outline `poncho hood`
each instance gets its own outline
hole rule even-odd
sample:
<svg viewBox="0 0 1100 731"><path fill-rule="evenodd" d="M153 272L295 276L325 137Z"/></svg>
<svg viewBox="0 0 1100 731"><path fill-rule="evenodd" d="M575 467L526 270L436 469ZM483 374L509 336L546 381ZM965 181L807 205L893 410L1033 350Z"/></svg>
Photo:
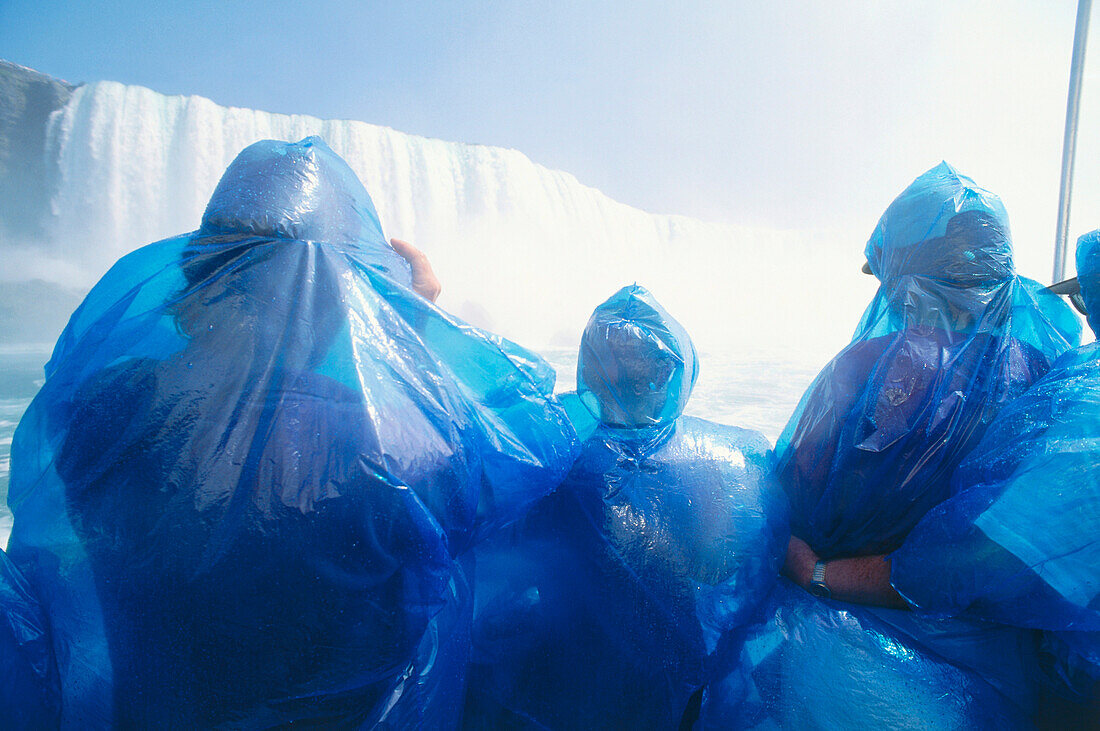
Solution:
<svg viewBox="0 0 1100 731"><path fill-rule="evenodd" d="M583 333L578 364L578 392L594 415L606 425L633 428L668 425L680 416L691 394L698 372L696 351L687 332L656 300L645 288L634 284L621 289L594 311Z"/></svg>
<svg viewBox="0 0 1100 731"><path fill-rule="evenodd" d="M896 285L902 277L920 277L948 287L994 286L1011 278L1014 273L1008 217L1001 200L944 161L912 182L893 202L882 216L867 244L865 253L873 273L887 286Z"/></svg>
<svg viewBox="0 0 1100 731"><path fill-rule="evenodd" d="M237 234L251 236L326 242L330 245L350 247L365 264L378 269L407 286L411 280L408 264L393 250L383 234L378 215L370 197L358 177L341 157L335 154L320 137L310 136L296 143L268 140L257 142L243 149L226 170L213 193L203 216L200 235Z"/></svg>

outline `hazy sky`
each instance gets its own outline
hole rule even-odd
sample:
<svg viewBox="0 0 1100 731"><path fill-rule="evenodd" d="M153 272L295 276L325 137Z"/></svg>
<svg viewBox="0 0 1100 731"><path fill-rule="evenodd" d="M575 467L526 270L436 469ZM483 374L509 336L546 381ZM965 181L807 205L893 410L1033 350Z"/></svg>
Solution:
<svg viewBox="0 0 1100 731"><path fill-rule="evenodd" d="M221 104L322 117L358 119L428 136L518 148L538 163L567 171L621 201L655 212L781 227L842 229L860 246L886 205L911 179L943 158L1004 198L1012 220L1022 271L1049 279L1069 63L1076 6L1075 0L732 2L613 0L609 2L459 2L241 1L197 2L0 0L0 57L76 82L109 79L147 86L164 93L200 94ZM1100 226L1100 135L1089 133L1100 126L1100 50L1094 47L1086 78L1073 234Z"/></svg>

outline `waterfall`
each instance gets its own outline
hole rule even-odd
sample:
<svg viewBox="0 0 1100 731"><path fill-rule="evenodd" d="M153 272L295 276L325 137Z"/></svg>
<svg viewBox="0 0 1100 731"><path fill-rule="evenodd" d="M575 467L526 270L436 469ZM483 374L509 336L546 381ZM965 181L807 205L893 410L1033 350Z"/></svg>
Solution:
<svg viewBox="0 0 1100 731"><path fill-rule="evenodd" d="M88 287L120 256L143 244L197 228L207 200L225 167L244 146L264 138L292 140L319 134L358 173L375 202L386 235L410 240L427 252L444 286L440 305L470 321L532 346L575 344L592 308L621 286L635 281L648 287L688 329L701 348L794 346L828 355L845 342L875 284L859 274L861 241L842 242L832 235L707 223L680 216L653 215L615 201L564 172L546 169L514 150L418 137L359 121L329 120L220 106L202 97L166 96L141 87L103 81L77 88L68 104L50 117L46 155L58 165L58 186L52 199L51 240L37 252L56 281Z"/></svg>

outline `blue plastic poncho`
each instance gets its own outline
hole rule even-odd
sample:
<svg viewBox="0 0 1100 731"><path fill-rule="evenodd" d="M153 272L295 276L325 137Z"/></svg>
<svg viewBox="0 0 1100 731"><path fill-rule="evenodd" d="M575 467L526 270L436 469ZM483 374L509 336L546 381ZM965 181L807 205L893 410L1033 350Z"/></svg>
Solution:
<svg viewBox="0 0 1100 731"><path fill-rule="evenodd" d="M1065 662L1064 670L1078 669L1085 677L1075 679L1079 692L1100 705L1100 343L1090 343L1062 356L1044 378L999 414L981 442L956 471L951 484L954 496L930 512L893 556L892 579L895 587L908 601L923 611L940 615L970 614L1013 625L1053 631L1052 644ZM1077 251L1078 277L1093 329L1100 330L1100 230L1080 238Z"/></svg>
<svg viewBox="0 0 1100 731"><path fill-rule="evenodd" d="M459 719L471 605L463 562L477 536L507 522L559 482L576 454L575 432L552 395L553 373L541 358L458 321L411 291L409 268L385 240L370 198L352 170L317 137L296 144L262 141L246 148L226 170L195 233L149 245L122 259L94 288L64 331L47 368L47 381L16 429L9 500L15 518L9 553L39 595L48 615L61 679L63 724L70 727L255 727L300 722L327 726L449 726Z"/></svg>
<svg viewBox="0 0 1100 731"><path fill-rule="evenodd" d="M905 610L881 609L816 598L783 578L761 609L761 621L749 630L738 669L705 693L698 729L1016 729L1028 729L1036 700L1031 668L1036 664L1034 640L1028 633L977 621L934 621Z"/></svg>
<svg viewBox="0 0 1100 731"><path fill-rule="evenodd" d="M806 540L822 558L881 553L896 549L925 512L948 496L948 479L961 458L976 444L996 412L1042 376L1056 356L1078 342L1080 326L1068 308L1036 283L1014 276L1007 216L999 199L943 162L914 181L886 210L866 247L867 260L881 284L852 341L822 371L806 392L777 444L778 475L791 501L792 533Z"/></svg>
<svg viewBox="0 0 1100 731"><path fill-rule="evenodd" d="M581 431L590 433L572 470L558 491L541 501L515 529L478 551L473 660L466 725L475 728L518 726L561 728L676 728L692 695L736 657L737 634L773 583L787 543L785 499L773 481L770 446L759 433L681 416L697 375L696 353L687 334L642 287L625 287L596 309L583 335L578 366L579 402L572 402Z"/></svg>
<svg viewBox="0 0 1100 731"><path fill-rule="evenodd" d="M7 729L32 731L53 728L58 725L60 704L57 671L46 618L35 593L4 551L0 550L0 710L0 726Z"/></svg>

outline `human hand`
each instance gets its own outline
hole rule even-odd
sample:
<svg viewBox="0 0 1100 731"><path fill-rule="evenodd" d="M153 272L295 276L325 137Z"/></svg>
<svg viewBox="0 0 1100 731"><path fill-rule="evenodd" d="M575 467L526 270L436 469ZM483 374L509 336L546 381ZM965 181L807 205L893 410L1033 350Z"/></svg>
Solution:
<svg viewBox="0 0 1100 731"><path fill-rule="evenodd" d="M814 566L819 559L817 555L807 543L798 537L792 536L789 543L786 558L781 572L801 587L806 588L810 583Z"/></svg>
<svg viewBox="0 0 1100 731"><path fill-rule="evenodd" d="M412 289L426 299L434 303L441 292L441 284L436 276L426 255L412 244L399 239L393 238L390 243L394 250L408 262L412 271Z"/></svg>

